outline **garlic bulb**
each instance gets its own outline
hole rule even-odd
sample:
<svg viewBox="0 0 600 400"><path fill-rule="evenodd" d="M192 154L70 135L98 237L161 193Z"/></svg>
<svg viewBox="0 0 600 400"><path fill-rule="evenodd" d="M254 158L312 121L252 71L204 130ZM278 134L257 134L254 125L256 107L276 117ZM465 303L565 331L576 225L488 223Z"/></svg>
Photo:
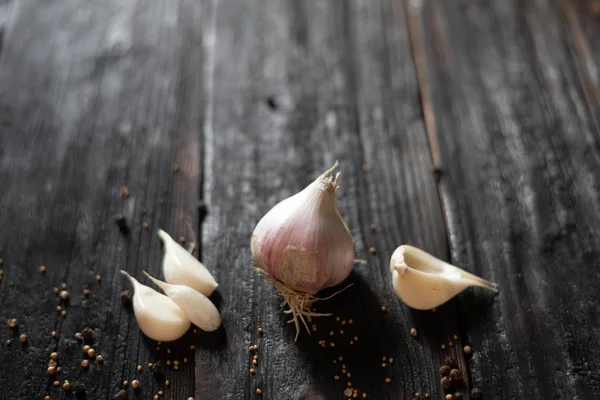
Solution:
<svg viewBox="0 0 600 400"><path fill-rule="evenodd" d="M159 230L158 235L163 242L165 250L163 261L163 273L167 282L173 284L185 285L195 289L206 296L210 296L218 286L217 282L204 265L171 237L164 230Z"/></svg>
<svg viewBox="0 0 600 400"><path fill-rule="evenodd" d="M172 299L183 312L191 321L194 324L205 331L215 331L221 324L221 317L218 310L208 298L196 290L184 285L175 285L164 282L157 279L144 272L150 279L166 293L168 297Z"/></svg>
<svg viewBox="0 0 600 400"><path fill-rule="evenodd" d="M497 293L497 285L467 272L441 260L417 248L407 245L402 245L395 250L390 259L390 269L392 273L392 279L393 287L398 297L409 306L416 309L425 310L434 308L446 302L469 286L481 287Z"/></svg>
<svg viewBox="0 0 600 400"><path fill-rule="evenodd" d="M124 271L120 272L129 279L134 289L133 304L136 319L140 328L145 335L152 339L159 341L172 341L177 339L184 335L191 325L190 321L175 302L170 298L162 294L147 286L141 284L134 278Z"/></svg>
<svg viewBox="0 0 600 400"><path fill-rule="evenodd" d="M339 172L335 177L331 176L338 165L337 161L334 166L319 177L301 192L280 202L267 213L258 223L251 237L251 249L253 258L260 269L259 273L276 286L279 294L283 296L290 309L298 329L298 316L306 326L303 315L315 315L310 313L310 305L318 299L312 295L322 289L334 286L345 280L350 273L354 259L353 239L349 230L339 213L336 195L338 187Z"/></svg>

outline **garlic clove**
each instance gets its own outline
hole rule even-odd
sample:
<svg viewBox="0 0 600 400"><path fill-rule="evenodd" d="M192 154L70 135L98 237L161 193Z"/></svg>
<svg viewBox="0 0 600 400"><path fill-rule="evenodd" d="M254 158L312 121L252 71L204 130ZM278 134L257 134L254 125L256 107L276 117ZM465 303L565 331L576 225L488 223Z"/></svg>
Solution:
<svg viewBox="0 0 600 400"><path fill-rule="evenodd" d="M177 339L184 335L191 325L190 321L176 303L170 298L139 282L125 271L120 272L130 280L134 290L133 305L136 319L141 331L150 338L159 341L172 341Z"/></svg>
<svg viewBox="0 0 600 400"><path fill-rule="evenodd" d="M468 287L473 286L481 287L497 293L497 285L443 261L413 246L403 245L398 247L391 257L390 264L390 269L392 273L392 282L395 292L400 299L412 308L424 310L434 308L446 302Z"/></svg>
<svg viewBox="0 0 600 400"><path fill-rule="evenodd" d="M184 285L180 285L170 284L159 280L153 277L144 271L145 274L171 298L189 319L194 324L203 330L209 332L218 329L221 324L221 317L218 310L208 298L199 292L192 288Z"/></svg>
<svg viewBox="0 0 600 400"><path fill-rule="evenodd" d="M173 284L186 285L198 291L206 296L210 296L218 286L217 282L205 266L163 230L159 230L158 235L161 239L165 248L165 252L163 260L163 273L167 282Z"/></svg>

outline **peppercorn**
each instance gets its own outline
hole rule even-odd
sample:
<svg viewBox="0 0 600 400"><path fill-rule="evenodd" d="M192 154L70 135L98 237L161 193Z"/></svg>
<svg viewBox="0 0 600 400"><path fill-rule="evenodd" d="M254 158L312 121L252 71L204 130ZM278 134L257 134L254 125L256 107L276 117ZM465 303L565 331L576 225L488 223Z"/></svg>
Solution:
<svg viewBox="0 0 600 400"><path fill-rule="evenodd" d="M115 399L120 400L127 400L128 398L127 392L125 390L121 390L115 395Z"/></svg>
<svg viewBox="0 0 600 400"><path fill-rule="evenodd" d="M86 389L83 383L79 382L77 382L73 385L73 389L76 393L80 394L85 393Z"/></svg>
<svg viewBox="0 0 600 400"><path fill-rule="evenodd" d="M452 379L448 376L443 376L440 382L440 383L446 393L451 391L453 387L453 383Z"/></svg>
<svg viewBox="0 0 600 400"><path fill-rule="evenodd" d="M440 368L440 372L441 376L448 376L450 373L451 369L450 367L446 365L442 365Z"/></svg>
<svg viewBox="0 0 600 400"><path fill-rule="evenodd" d="M93 332L91 328L87 327L86 326L83 330L82 328L81 334L84 341L84 342L88 343L92 343L93 341Z"/></svg>
<svg viewBox="0 0 600 400"><path fill-rule="evenodd" d="M455 360L452 356L448 356L444 358L444 362L443 363L451 368L451 369L458 368L458 366Z"/></svg>
<svg viewBox="0 0 600 400"><path fill-rule="evenodd" d="M476 387L474 387L471 391L470 395L471 399L472 399L476 400L481 398L482 397L482 393L480 389Z"/></svg>
<svg viewBox="0 0 600 400"><path fill-rule="evenodd" d="M461 371L455 368L450 371L450 375L451 379L456 381L462 379L462 376Z"/></svg>

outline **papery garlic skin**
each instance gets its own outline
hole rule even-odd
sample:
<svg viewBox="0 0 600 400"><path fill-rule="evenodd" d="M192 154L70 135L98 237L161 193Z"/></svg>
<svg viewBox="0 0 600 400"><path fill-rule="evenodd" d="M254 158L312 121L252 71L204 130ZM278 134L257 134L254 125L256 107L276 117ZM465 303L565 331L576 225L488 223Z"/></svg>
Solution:
<svg viewBox="0 0 600 400"><path fill-rule="evenodd" d="M324 173L302 191L282 201L272 208L258 223L251 237L251 248L253 259L260 268L292 289L309 293L315 293L321 289L339 284L350 274L354 259L353 239L351 234L339 212L336 195L338 176L332 177L333 170L338 166L337 161L334 167Z"/></svg>
<svg viewBox="0 0 600 400"><path fill-rule="evenodd" d="M410 307L421 310L426 310L434 308L446 302L468 287L473 286L485 288L491 291L497 292L497 285L467 272L457 267L443 261L413 246L402 245L395 250L390 259L390 270L392 274L392 285L397 296Z"/></svg>
<svg viewBox="0 0 600 400"><path fill-rule="evenodd" d="M172 341L178 339L184 335L191 326L190 320L172 299L139 282L125 271L120 272L129 279L134 289L133 306L135 315L139 328L146 336L157 341Z"/></svg>
<svg viewBox="0 0 600 400"><path fill-rule="evenodd" d="M210 296L218 286L217 282L205 266L163 230L159 230L158 235L164 244L163 273L167 282L173 284L186 285L198 291L206 296Z"/></svg>
<svg viewBox="0 0 600 400"><path fill-rule="evenodd" d="M151 280L165 292L167 296L173 300L191 322L203 330L208 332L217 330L221 324L221 317L219 312L212 302L204 295L188 286L170 284L157 279L144 272Z"/></svg>

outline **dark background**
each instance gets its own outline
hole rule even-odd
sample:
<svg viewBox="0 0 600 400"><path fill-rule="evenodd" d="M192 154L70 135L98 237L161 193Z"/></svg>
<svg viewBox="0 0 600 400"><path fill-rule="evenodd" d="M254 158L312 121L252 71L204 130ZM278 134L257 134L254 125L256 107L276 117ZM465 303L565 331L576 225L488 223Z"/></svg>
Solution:
<svg viewBox="0 0 600 400"><path fill-rule="evenodd" d="M125 380L140 379L141 391L129 398L150 399L161 389L165 399L255 399L258 386L264 399L341 399L347 381L373 399L410 399L417 392L443 398L438 370L445 355L454 354L465 377L466 389L480 387L486 399L600 399L600 268L600 91L600 4L591 0L211 0L1 0L0 7L0 253L3 275L0 285L0 321L17 317L20 329L0 328L0 399L59 399L65 396L46 373L49 353L59 352L59 380L85 383L88 399L112 399ZM333 318L317 320L318 330L294 343L294 327L286 324L273 289L253 272L248 239L257 221L277 202L303 188L336 160L341 160L340 209L354 236L357 257L369 262L355 267L349 281L356 285L317 308L354 321L334 348L317 345L339 323ZM191 334L176 344L158 346L141 335L131 311L121 305L119 293L129 286L118 271L123 268L147 284L142 269L160 277L161 247L155 232L159 227L196 243L196 252L221 284L213 298L223 315L223 329L213 334ZM413 244L500 285L498 297L473 288L434 312L413 311L401 304L392 291L387 262L393 250L402 243ZM93 328L95 350L106 360L81 369L81 346L73 335L84 327ZM146 366L138 373L137 364L178 359L181 369L167 368L169 388L155 380ZM59 301L51 289L65 281L72 296L64 318L54 310ZM249 345L259 343L257 374L251 377ZM125 215L131 232L125 237L114 223L115 214ZM333 381L343 362L332 364L341 354L352 378ZM466 359L460 349L467 343L475 349L472 357ZM381 368L382 356L395 358L393 365ZM30 338L24 346L18 342L21 332Z"/></svg>

